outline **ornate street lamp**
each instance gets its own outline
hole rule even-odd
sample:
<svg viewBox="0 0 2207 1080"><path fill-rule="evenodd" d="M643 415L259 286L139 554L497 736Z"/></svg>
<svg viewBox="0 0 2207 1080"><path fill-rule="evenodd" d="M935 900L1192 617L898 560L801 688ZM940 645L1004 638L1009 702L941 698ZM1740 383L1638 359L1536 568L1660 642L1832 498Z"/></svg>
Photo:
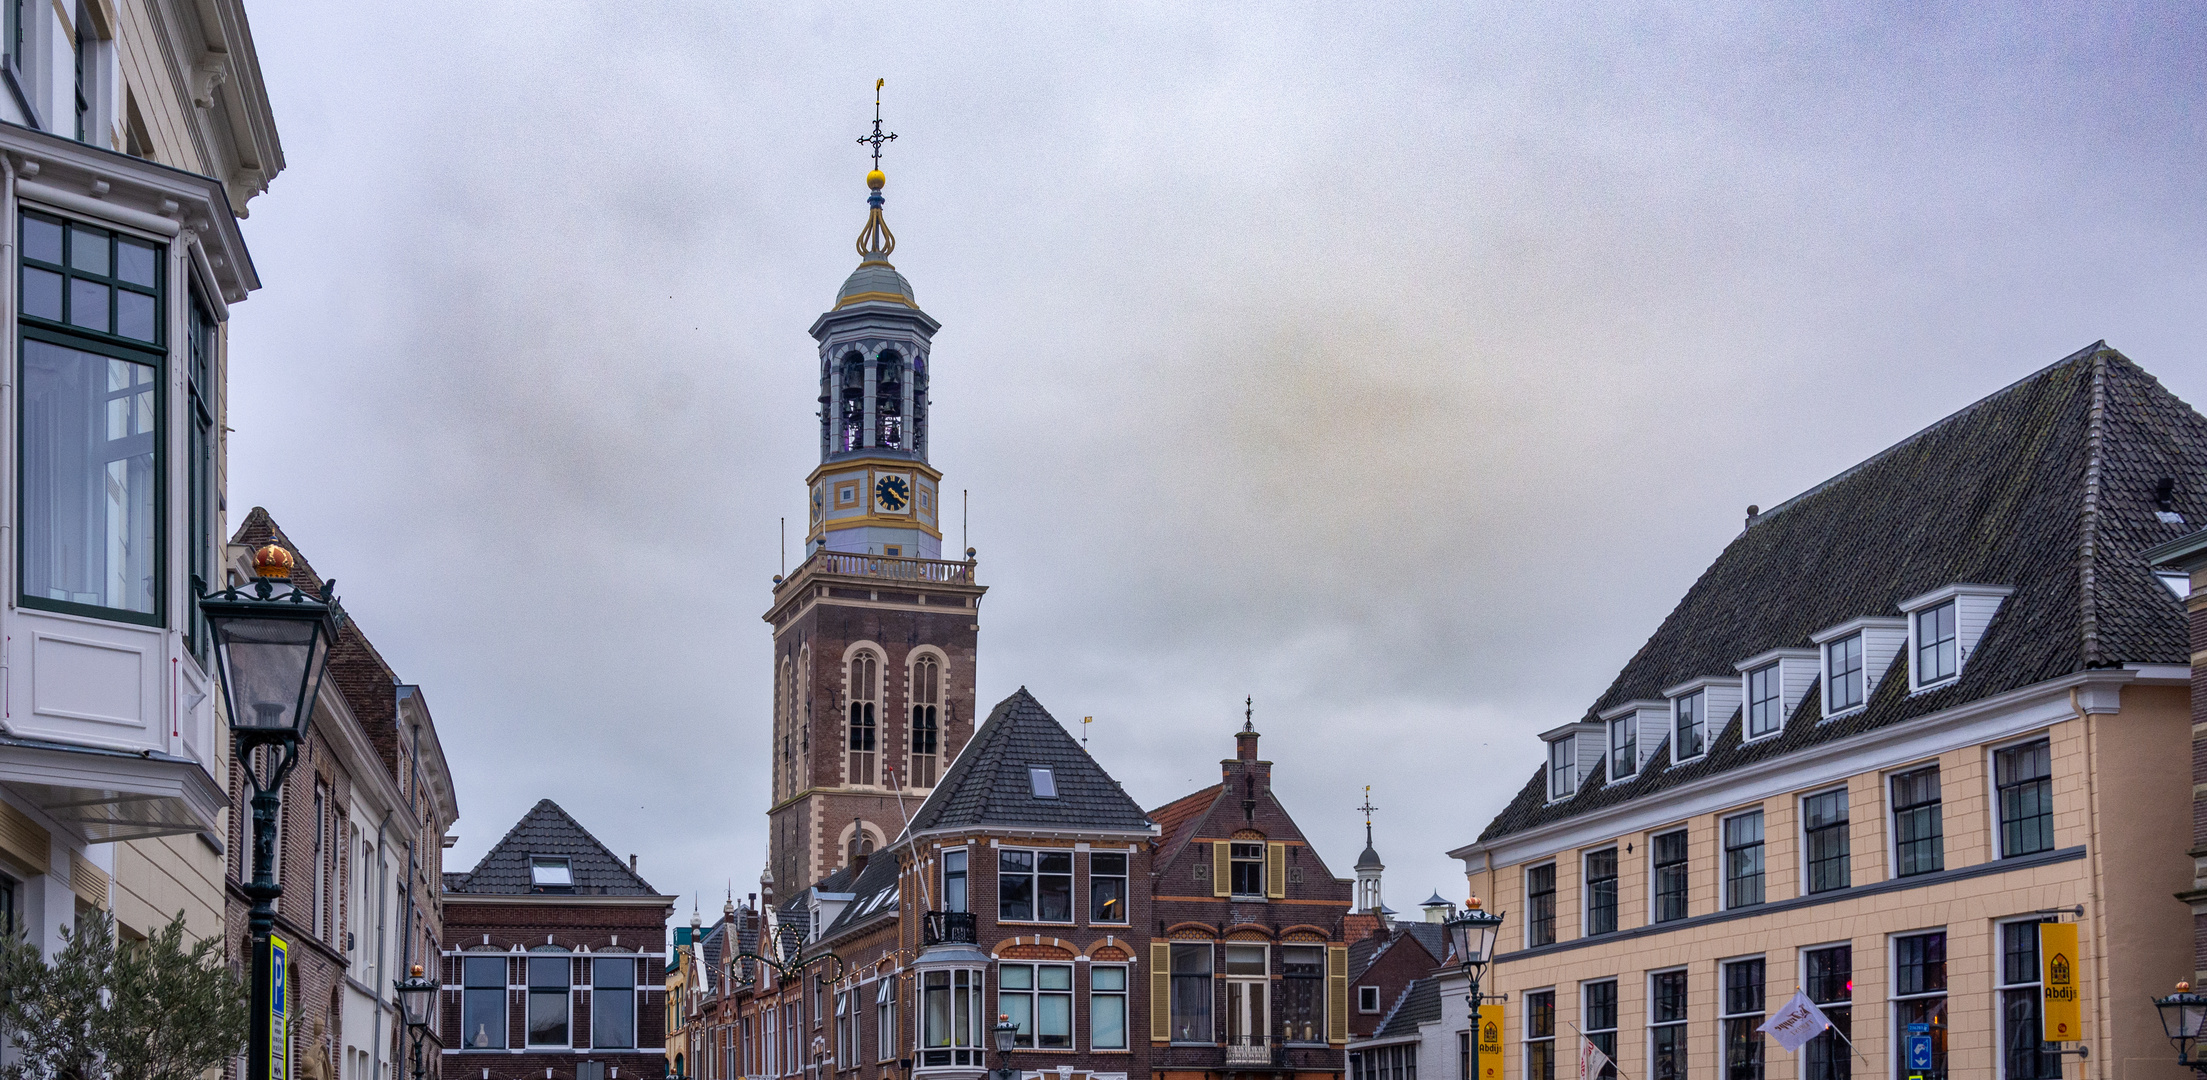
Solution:
<svg viewBox="0 0 2207 1080"><path fill-rule="evenodd" d="M1000 1014L999 1021L992 1029L994 1045L998 1055L997 1066L994 1073L998 1080L1009 1080L1017 1074L1011 1066L1009 1055L1013 1048L1018 1030L1018 1025L1009 1020L1008 1014Z"/></svg>
<svg viewBox="0 0 2207 1080"><path fill-rule="evenodd" d="M1480 1076L1479 1061L1482 1033L1480 1029L1480 1006L1485 998L1481 993L1480 982L1484 969L1491 960L1496 941L1505 917L1502 913L1485 913L1478 897L1467 898L1463 912L1445 923L1452 947L1467 978L1469 1015L1471 1031L1468 1080L1476 1080ZM1502 1000L1506 995L1496 995L1494 1000Z"/></svg>
<svg viewBox="0 0 2207 1080"><path fill-rule="evenodd" d="M2178 1064L2190 1067L2198 1076L2207 1077L2207 1061L2194 1056L2196 1045L2207 1033L2207 997L2192 993L2190 982L2178 982L2174 994L2153 1001L2160 1014L2166 1035L2179 1051Z"/></svg>
<svg viewBox="0 0 2207 1080"><path fill-rule="evenodd" d="M255 1009L288 1012L288 975L277 971L270 941L274 925L274 901L283 892L274 879L273 859L282 785L296 760L297 750L310 720L329 651L344 616L333 595L334 581L325 582L318 595L295 587L289 579L296 561L290 551L272 542L254 552L254 582L209 595L195 578L214 645L218 674L240 770L253 789L253 877L242 889L252 902L248 930L253 943ZM272 1024L264 1019L252 1023L249 1080L270 1080Z"/></svg>
<svg viewBox="0 0 2207 1080"><path fill-rule="evenodd" d="M422 1058L422 1045L431 1022L431 1013L438 987L435 980L425 978L423 965L412 965L410 979L395 982L395 989L400 1003L403 1023L411 1035L412 1053L412 1076L419 1080L424 1076L424 1064Z"/></svg>

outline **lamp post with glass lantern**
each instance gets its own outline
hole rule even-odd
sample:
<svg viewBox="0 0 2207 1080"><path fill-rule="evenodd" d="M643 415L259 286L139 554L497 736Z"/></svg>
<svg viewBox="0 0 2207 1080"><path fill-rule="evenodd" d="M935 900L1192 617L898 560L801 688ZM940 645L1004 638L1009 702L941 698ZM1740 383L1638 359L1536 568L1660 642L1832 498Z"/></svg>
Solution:
<svg viewBox="0 0 2207 1080"><path fill-rule="evenodd" d="M1479 1063L1482 1034L1480 1030L1480 1007L1485 997L1481 994L1480 981L1485 967L1491 960L1496 939L1505 915L1485 912L1478 897L1474 896L1467 899L1464 911L1446 923L1452 947L1467 978L1470 1033L1469 1075L1465 1080L1476 1080L1480 1076ZM1494 995L1493 1000L1505 1000L1507 995Z"/></svg>
<svg viewBox="0 0 2207 1080"><path fill-rule="evenodd" d="M2207 997L2193 993L2189 982L2178 982L2172 995L2152 1001L2160 1015L2167 1036L2179 1051L2178 1064L2191 1068L2200 1077L2207 1078L2207 1061L2193 1055L2199 1041L2207 1035Z"/></svg>
<svg viewBox="0 0 2207 1080"><path fill-rule="evenodd" d="M1017 1073L1011 1066L1009 1055L1013 1048L1019 1026L1009 1020L1008 1014L1000 1014L998 1023L992 1026L993 1043L997 1053L997 1066L992 1073L996 1080L1013 1080Z"/></svg>
<svg viewBox="0 0 2207 1080"><path fill-rule="evenodd" d="M422 1048L431 1020L431 1012L438 986L437 981L425 977L423 965L417 964L411 967L411 978L395 982L395 989L400 1002L402 1020L411 1037L412 1055L412 1076L417 1080L424 1078L424 1064L422 1058Z"/></svg>
<svg viewBox="0 0 2207 1080"><path fill-rule="evenodd" d="M281 1006L285 1023L289 1022L288 975L275 969L271 946L276 900L283 891L275 880L274 851L282 786L294 764L343 614L333 595L334 581L327 581L316 594L292 585L293 554L272 542L254 551L254 581L210 594L194 579L213 643L217 670L240 772L252 789L253 831L252 880L242 888L252 903L249 917L256 1015L250 1028L249 1080L271 1080L273 1040L283 1037L272 1013Z"/></svg>

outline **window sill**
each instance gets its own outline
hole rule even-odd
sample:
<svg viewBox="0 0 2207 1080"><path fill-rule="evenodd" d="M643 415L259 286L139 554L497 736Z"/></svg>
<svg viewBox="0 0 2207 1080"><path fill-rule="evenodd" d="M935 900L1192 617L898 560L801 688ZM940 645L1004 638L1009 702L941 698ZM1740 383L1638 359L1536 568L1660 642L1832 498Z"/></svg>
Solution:
<svg viewBox="0 0 2207 1080"><path fill-rule="evenodd" d="M1226 899L1233 903L1263 903L1269 901L1267 896L1253 894L1230 894Z"/></svg>
<svg viewBox="0 0 2207 1080"><path fill-rule="evenodd" d="M998 918L994 922L1000 926L1034 926L1068 928L1076 928L1077 924L1071 921L1058 922L1054 921L1028 920L1014 920Z"/></svg>
<svg viewBox="0 0 2207 1080"><path fill-rule="evenodd" d="M1945 688L1959 681L1959 671L1954 674L1932 681L1913 684L1910 692L1911 696L1922 693Z"/></svg>

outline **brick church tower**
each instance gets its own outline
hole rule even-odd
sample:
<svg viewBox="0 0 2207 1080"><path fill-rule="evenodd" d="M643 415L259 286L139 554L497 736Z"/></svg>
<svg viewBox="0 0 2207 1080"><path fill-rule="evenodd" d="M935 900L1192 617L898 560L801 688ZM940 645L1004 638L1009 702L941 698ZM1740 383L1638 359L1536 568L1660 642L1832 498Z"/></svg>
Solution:
<svg viewBox="0 0 2207 1080"><path fill-rule="evenodd" d="M981 596L971 549L962 561L941 559L942 476L928 464L930 348L938 323L917 307L909 282L887 261L896 243L882 216L884 176L878 167L868 175L870 213L857 244L861 262L810 331L819 344L820 463L808 476L809 510L804 562L786 578L777 578L767 620L774 628L769 887L785 897L895 838L974 731L975 649ZM876 118L874 142L887 141Z"/></svg>

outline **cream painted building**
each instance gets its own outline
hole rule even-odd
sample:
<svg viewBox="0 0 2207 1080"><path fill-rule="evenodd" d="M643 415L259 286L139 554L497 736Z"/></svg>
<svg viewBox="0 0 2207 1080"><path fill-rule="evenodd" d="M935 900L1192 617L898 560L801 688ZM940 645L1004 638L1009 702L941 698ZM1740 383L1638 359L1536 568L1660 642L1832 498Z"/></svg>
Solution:
<svg viewBox="0 0 2207 1080"><path fill-rule="evenodd" d="M0 293L9 362L0 372L0 545L6 552L0 627L0 922L54 950L60 928L88 909L111 908L125 934L142 934L182 912L195 935L222 929L229 746L190 589L192 576L217 577L224 537L225 326L231 307L260 285L235 221L284 163L240 0L0 0L0 203L14 288Z"/></svg>
<svg viewBox="0 0 2207 1080"><path fill-rule="evenodd" d="M1746 526L1582 718L1546 731L1547 763L1475 842L1457 849L1473 893L1508 916L1484 990L1508 994L1503 1077L1577 1076L1581 1037L1600 1046L1629 1078L2046 1077L2169 1078L2182 1076L2148 999L2191 973L2191 859L2191 673L2181 584L2160 580L2139 554L2207 523L2207 421L2103 343L2031 375L1773 510L1750 516ZM2081 1031L2041 1047L2038 921L2077 923ZM1793 1056L1754 1029L1799 988L1819 1002L1852 1045L1827 1033ZM1426 1080L1457 1074L1454 1061L1429 1063Z"/></svg>

